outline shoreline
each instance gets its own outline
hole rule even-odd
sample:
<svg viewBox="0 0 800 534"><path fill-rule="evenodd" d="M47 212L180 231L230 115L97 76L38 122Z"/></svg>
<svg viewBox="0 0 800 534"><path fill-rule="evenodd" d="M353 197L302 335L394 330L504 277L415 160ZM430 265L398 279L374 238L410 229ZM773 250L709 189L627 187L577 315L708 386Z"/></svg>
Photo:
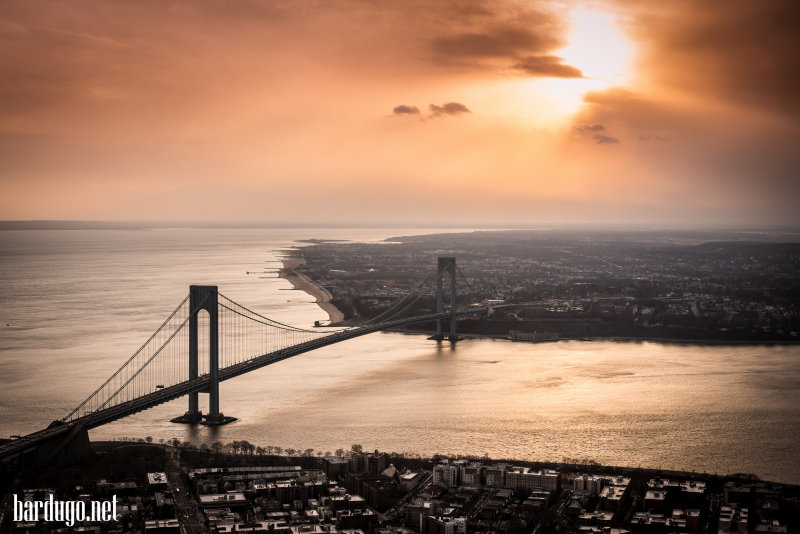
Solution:
<svg viewBox="0 0 800 534"><path fill-rule="evenodd" d="M791 346L800 344L800 341L785 340L781 341L733 341L706 339L702 340L693 340L662 338L613 336L587 338L567 337L549 340L536 341L512 340L505 335L499 334L485 334L466 332L458 332L459 339L499 340L517 343L540 344L577 341L590 343L599 342L630 343L650 343L666 345L718 346ZM430 335L419 330L406 329L398 327L387 331L411 335Z"/></svg>
<svg viewBox="0 0 800 534"><path fill-rule="evenodd" d="M336 306L331 303L332 296L328 290L312 281L306 276L295 271L295 268L304 263L302 259L291 256L286 256L280 259L283 263L283 268L279 270L278 277L285 279L292 285L295 290L299 290L304 292L315 298L315 303L324 311L329 315L329 324L324 326L332 326L344 321L344 315Z"/></svg>
<svg viewBox="0 0 800 534"><path fill-rule="evenodd" d="M440 455L451 458L465 458L485 462L518 464L538 469L545 468L568 472L596 473L600 474L611 473L644 478L683 478L687 480L716 481L736 481L746 483L760 482L770 484L781 484L788 487L800 489L800 482L791 482L762 479L758 474L737 472L721 473L666 468L594 463L588 460L564 458L560 461L554 460L544 460L462 455L454 453ZM298 455L293 457L276 454L259 455L255 456L226 452L218 453L208 450L204 451L193 446L186 447L182 445L178 448L191 451L209 458L229 457L239 460L243 463L251 462L255 465L260 465L266 459L283 462L305 459L316 461L319 457ZM104 450L112 450L119 447L147 447L176 448L170 445L155 443L144 443L137 441L130 441L131 438L120 438L116 440L104 440L92 441L90 444ZM421 456L417 458L411 458L401 454L385 452L396 461L420 463L435 464L439 455Z"/></svg>

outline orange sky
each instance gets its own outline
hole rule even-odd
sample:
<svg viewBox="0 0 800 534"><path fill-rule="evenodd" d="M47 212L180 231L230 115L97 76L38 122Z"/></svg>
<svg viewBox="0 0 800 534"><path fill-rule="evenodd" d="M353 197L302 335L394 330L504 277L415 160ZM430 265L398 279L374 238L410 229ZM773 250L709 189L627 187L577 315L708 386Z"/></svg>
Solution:
<svg viewBox="0 0 800 534"><path fill-rule="evenodd" d="M119 0L54 2L7 0L0 4L0 219L199 220L453 224L629 223L633 224L798 225L800 192L800 4L793 1L639 2L633 0L493 2L421 1L125 1Z"/></svg>

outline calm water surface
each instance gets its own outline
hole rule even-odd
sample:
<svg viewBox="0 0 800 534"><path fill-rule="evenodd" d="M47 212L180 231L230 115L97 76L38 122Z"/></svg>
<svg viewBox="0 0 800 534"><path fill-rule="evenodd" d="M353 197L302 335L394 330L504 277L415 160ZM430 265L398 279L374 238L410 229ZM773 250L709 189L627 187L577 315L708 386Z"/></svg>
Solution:
<svg viewBox="0 0 800 534"><path fill-rule="evenodd" d="M454 347L428 340L423 335L373 334L309 353L221 384L221 410L241 420L220 428L192 428L167 422L187 409L184 398L91 431L93 440L126 436L182 439L200 443L246 439L256 444L329 451L359 442L369 449L434 453L465 453L525 459L560 460L564 457L593 459L603 463L724 473L749 471L769 480L800 483L800 346L727 347L604 342L514 343L496 340L467 340ZM431 233L436 229L291 229L225 230L169 229L134 231L0 231L0 436L32 432L67 414L134 352L183 298L191 283L216 284L229 297L279 321L304 327L327 317L304 292L288 291L290 285L274 275L281 249L294 245L294 240L314 237L372 241L395 235Z"/></svg>

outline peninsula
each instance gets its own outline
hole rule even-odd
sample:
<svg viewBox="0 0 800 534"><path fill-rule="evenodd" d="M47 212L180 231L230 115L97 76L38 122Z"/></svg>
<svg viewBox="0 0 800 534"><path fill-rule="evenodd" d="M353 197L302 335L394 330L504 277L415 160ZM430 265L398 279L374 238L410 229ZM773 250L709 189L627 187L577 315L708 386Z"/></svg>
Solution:
<svg viewBox="0 0 800 534"><path fill-rule="evenodd" d="M761 234L713 231L649 231L645 232L554 230L488 231L391 238L382 243L361 243L318 241L289 251L280 274L296 287L313 295L335 324L355 323L379 315L420 286L431 274L438 256L456 256L459 264L458 305L487 302L504 304L492 317L460 321L459 333L529 340L579 339L653 339L673 341L736 343L797 342L800 329L800 243L797 235L777 232ZM428 314L436 308L430 289L407 308L408 314Z"/></svg>

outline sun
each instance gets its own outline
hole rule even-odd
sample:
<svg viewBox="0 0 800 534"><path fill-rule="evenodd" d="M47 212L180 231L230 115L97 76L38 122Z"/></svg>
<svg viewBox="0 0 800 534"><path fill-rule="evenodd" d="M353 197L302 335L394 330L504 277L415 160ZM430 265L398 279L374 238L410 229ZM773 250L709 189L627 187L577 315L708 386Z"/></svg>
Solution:
<svg viewBox="0 0 800 534"><path fill-rule="evenodd" d="M568 30L564 38L565 46L546 54L558 57L560 63L580 70L583 77L509 77L496 83L487 104L495 108L499 113L527 126L546 127L560 127L570 122L583 105L585 96L588 92L602 90L614 87L630 87L634 82L632 72L635 46L622 29L619 13L595 10L579 7L569 12L567 21ZM475 98L488 98L485 85L481 84L475 88Z"/></svg>
<svg viewBox="0 0 800 534"><path fill-rule="evenodd" d="M563 59L562 63L580 69L584 78L543 78L529 82L535 94L543 95L548 102L552 118L563 117L573 114L580 108L584 96L587 92L605 89L616 86L626 86L631 80L631 68L634 52L634 47L621 28L617 16L612 13L577 8L569 14L569 31L566 37L567 45L552 54Z"/></svg>
<svg viewBox="0 0 800 534"><path fill-rule="evenodd" d="M564 58L564 62L581 70L586 78L597 82L605 86L622 85L627 81L634 48L622 31L615 16L609 13L577 9L571 13L571 29L567 38L568 45L554 54Z"/></svg>

